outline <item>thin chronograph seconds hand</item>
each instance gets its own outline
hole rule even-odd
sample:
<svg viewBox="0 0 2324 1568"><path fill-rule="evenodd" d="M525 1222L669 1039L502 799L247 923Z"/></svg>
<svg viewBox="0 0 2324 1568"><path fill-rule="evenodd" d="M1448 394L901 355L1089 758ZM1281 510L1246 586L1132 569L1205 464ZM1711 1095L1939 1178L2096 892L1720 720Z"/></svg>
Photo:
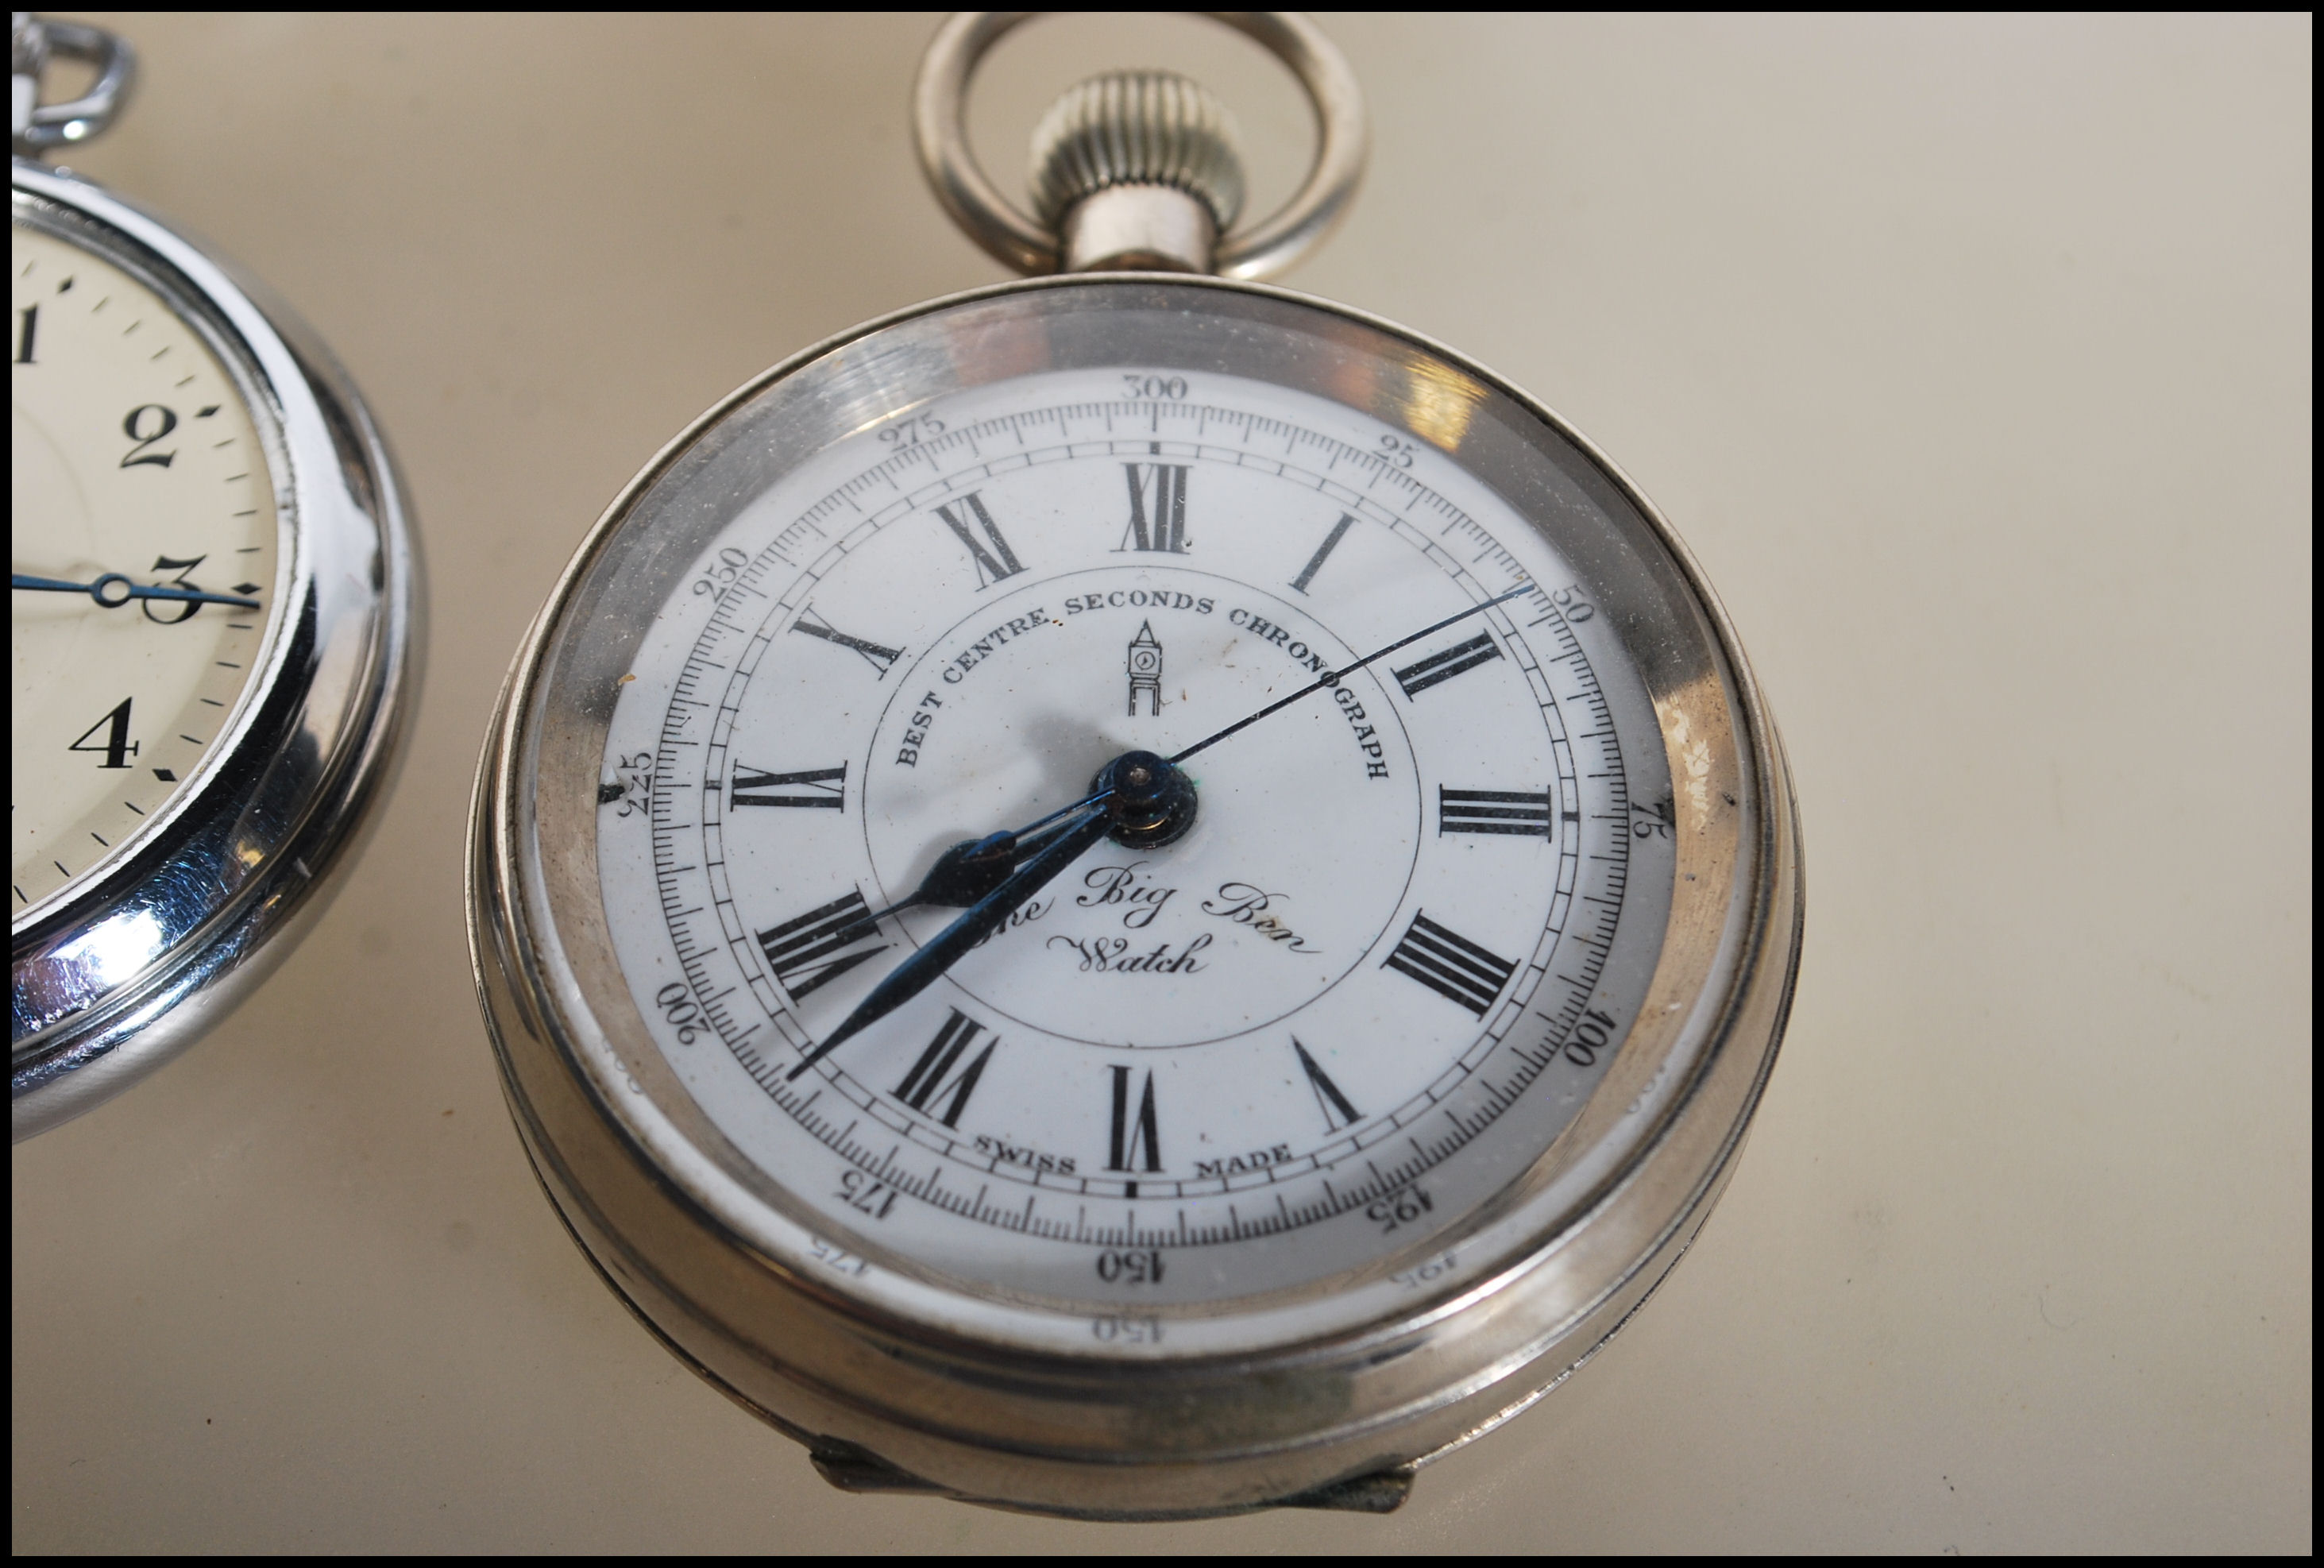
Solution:
<svg viewBox="0 0 2324 1568"><path fill-rule="evenodd" d="M1144 752L1129 752L1102 770L1095 792L1020 829L954 845L909 896L855 923L852 929L862 930L884 917L921 903L969 904L965 911L884 978L844 1019L804 1056L787 1076L794 1081L846 1040L908 1001L940 978L957 960L1003 926L1012 913L1111 829L1143 836L1124 841L1166 844L1193 820L1194 789L1176 764L1403 647L1533 590L1529 583L1402 637L1166 759Z"/></svg>
<svg viewBox="0 0 2324 1568"><path fill-rule="evenodd" d="M1318 680L1173 754L1167 760L1174 766L1318 691L1338 686L1345 677L1397 650L1501 604L1535 591L1533 584L1527 583L1503 595L1480 603L1382 647L1341 669L1324 672Z"/></svg>
<svg viewBox="0 0 2324 1568"><path fill-rule="evenodd" d="M1034 836L1040 828L1107 799L1111 791L1096 792L1013 833L998 834L953 845L912 895L868 918L868 921L923 904L968 905L996 885L1009 868L1042 847L1046 841ZM1339 685L1346 677L1401 649L1489 609L1534 591L1529 582L1408 634L1340 669L1324 672L1319 679L1163 760L1174 766L1316 692Z"/></svg>

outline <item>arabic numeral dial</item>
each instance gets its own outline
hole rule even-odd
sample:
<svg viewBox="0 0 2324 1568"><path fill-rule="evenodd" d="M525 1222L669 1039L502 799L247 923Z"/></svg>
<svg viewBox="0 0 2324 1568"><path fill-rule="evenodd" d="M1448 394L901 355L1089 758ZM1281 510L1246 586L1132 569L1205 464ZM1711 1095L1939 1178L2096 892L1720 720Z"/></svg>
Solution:
<svg viewBox="0 0 2324 1568"><path fill-rule="evenodd" d="M19 918L81 885L157 833L180 793L225 751L246 694L266 667L281 544L265 443L235 379L202 334L161 293L100 254L22 219L12 225L14 309L12 488L12 726L16 756L12 798L12 891Z"/></svg>

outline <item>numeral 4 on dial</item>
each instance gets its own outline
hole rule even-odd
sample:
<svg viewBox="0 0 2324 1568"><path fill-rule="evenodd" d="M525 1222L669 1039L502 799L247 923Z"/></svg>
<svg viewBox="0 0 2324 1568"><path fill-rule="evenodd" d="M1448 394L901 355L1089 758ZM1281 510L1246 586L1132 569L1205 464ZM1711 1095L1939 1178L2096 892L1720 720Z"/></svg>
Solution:
<svg viewBox="0 0 2324 1568"><path fill-rule="evenodd" d="M124 698L68 747L69 751L99 753L106 759L97 764L100 769L124 770L130 767L127 758L140 753L140 743L128 738L134 698ZM98 738L100 731L104 732L103 739Z"/></svg>
<svg viewBox="0 0 2324 1568"><path fill-rule="evenodd" d="M1482 1018L1517 966L1417 911L1406 934L1383 963Z"/></svg>

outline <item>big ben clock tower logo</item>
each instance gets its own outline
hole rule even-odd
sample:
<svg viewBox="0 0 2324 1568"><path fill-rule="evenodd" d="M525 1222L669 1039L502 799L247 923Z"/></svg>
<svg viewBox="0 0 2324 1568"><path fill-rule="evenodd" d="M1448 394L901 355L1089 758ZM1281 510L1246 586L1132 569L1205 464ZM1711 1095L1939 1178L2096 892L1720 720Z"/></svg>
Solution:
<svg viewBox="0 0 2324 1568"><path fill-rule="evenodd" d="M1133 717L1138 712L1141 693L1148 699L1148 714L1157 715L1161 701L1159 687L1162 670L1163 649L1152 632L1149 622L1145 622L1127 648L1128 693L1127 713Z"/></svg>

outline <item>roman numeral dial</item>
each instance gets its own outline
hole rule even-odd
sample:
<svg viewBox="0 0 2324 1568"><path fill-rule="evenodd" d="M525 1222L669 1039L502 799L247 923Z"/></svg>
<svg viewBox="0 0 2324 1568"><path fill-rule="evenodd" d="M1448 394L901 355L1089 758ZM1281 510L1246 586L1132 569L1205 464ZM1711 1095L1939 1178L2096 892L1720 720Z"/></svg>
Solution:
<svg viewBox="0 0 2324 1568"><path fill-rule="evenodd" d="M1656 967L1674 841L1640 835L1633 804L1674 798L1652 701L1630 671L1599 684L1630 611L1505 500L1462 441L1386 442L1358 403L1214 398L1211 371L1146 374L1164 393L1124 399L1112 369L1065 368L1074 343L1026 338L1023 367L744 472L773 475L757 493L701 493L733 521L687 538L684 557L733 565L741 591L653 588L651 629L599 665L620 687L591 790L621 789L593 819L612 932L641 1017L685 1091L834 1243L945 1277L1162 1322L1168 1353L1199 1354L1176 1310L1347 1277L1390 1256L1469 1256L1452 1232L1540 1156L1510 1143L1557 1136L1621 1053ZM1134 748L1174 757L1201 802L1188 832L1144 844L1124 800L1077 810L1108 765ZM101 778L113 731L99 725L72 762ZM65 741L101 720L126 687L78 711ZM142 694L126 737L155 749ZM1035 860L1047 881L993 892Z"/></svg>

